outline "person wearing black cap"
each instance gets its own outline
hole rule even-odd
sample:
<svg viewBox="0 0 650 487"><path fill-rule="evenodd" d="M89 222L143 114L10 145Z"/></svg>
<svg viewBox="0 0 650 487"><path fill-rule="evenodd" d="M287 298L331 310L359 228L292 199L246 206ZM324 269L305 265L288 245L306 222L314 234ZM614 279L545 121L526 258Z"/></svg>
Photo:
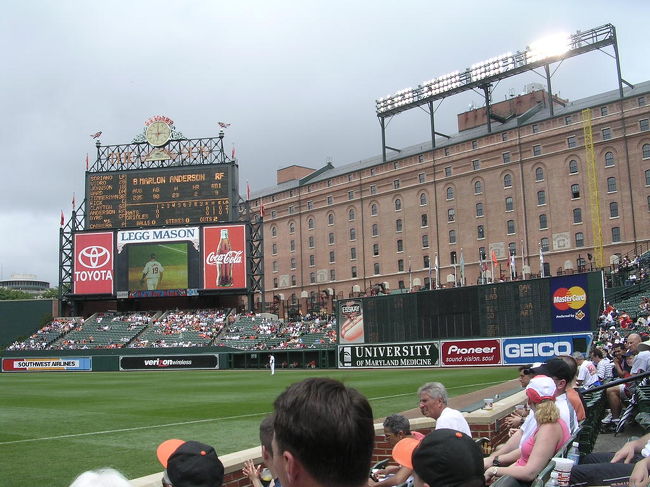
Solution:
<svg viewBox="0 0 650 487"><path fill-rule="evenodd" d="M393 456L398 463L414 470L414 487L485 487L485 481L483 466L483 458L481 449L472 438L461 432L450 429L438 429L427 435L419 444L408 438L400 441L393 450Z"/></svg>
<svg viewBox="0 0 650 487"><path fill-rule="evenodd" d="M224 474L224 466L218 457L214 448L206 444L195 441L186 441L175 439L170 439L159 445L157 451L157 456L160 462L166 470L162 481L163 487L222 487Z"/></svg>
<svg viewBox="0 0 650 487"><path fill-rule="evenodd" d="M556 383L555 403L560 413L560 417L570 429L571 433L575 432L579 425L575 411L567 399L566 390L567 386L575 378L575 371L561 358L553 358L538 367L529 370L534 375L545 375L552 378ZM537 429L537 425L534 415L529 414L520 429L513 434L503 446L484 459L485 470L491 466L495 467L510 465L518 460L521 454L520 447Z"/></svg>

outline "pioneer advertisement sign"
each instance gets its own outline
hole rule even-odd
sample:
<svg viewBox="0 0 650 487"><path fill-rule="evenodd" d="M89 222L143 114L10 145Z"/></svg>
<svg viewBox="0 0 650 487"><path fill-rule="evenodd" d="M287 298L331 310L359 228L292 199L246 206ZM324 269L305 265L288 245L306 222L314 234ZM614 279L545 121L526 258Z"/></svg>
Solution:
<svg viewBox="0 0 650 487"><path fill-rule="evenodd" d="M438 365L439 352L437 342L420 342L416 343L383 344L363 345L339 345L338 354L339 368L383 368L406 367L429 367Z"/></svg>
<svg viewBox="0 0 650 487"><path fill-rule="evenodd" d="M456 366L467 365L476 366L501 365L501 348L500 340L496 339L475 339L473 340L454 340L441 342L441 365L446 366Z"/></svg>

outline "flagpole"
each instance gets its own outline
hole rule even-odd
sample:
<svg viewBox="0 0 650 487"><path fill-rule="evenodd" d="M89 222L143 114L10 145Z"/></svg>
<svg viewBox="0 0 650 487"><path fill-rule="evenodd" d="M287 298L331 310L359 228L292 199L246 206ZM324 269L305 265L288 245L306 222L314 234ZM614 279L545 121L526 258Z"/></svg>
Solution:
<svg viewBox="0 0 650 487"><path fill-rule="evenodd" d="M440 287L439 282L439 267L438 254L436 251L435 258L435 263L436 283L436 288L438 288Z"/></svg>
<svg viewBox="0 0 650 487"><path fill-rule="evenodd" d="M522 238L521 241L522 247L521 245L522 251L521 259L522 263L522 279L525 280L524 265L525 265L524 260L525 249L524 245L524 241Z"/></svg>
<svg viewBox="0 0 650 487"><path fill-rule="evenodd" d="M409 262L409 292L412 292L412 273L411 262L411 258L412 257L408 256Z"/></svg>

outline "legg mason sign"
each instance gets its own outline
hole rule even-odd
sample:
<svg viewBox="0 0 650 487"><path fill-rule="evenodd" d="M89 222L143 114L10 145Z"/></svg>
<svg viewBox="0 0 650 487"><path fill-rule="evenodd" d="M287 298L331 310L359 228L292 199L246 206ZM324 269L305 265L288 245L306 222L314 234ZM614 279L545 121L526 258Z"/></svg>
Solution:
<svg viewBox="0 0 650 487"><path fill-rule="evenodd" d="M339 345L338 353L339 368L382 368L405 367L429 367L438 365L439 351L436 342L419 342L415 343L385 344L359 345Z"/></svg>

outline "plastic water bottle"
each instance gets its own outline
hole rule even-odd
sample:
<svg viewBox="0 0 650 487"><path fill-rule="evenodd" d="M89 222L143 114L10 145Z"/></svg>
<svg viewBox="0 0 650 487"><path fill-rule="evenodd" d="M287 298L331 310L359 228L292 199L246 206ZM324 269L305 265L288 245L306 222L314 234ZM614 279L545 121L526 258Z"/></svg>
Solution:
<svg viewBox="0 0 650 487"><path fill-rule="evenodd" d="M579 464L580 459L579 444L578 442L573 442L571 448L568 453L566 458L572 460L573 460L574 464L575 465Z"/></svg>
<svg viewBox="0 0 650 487"><path fill-rule="evenodd" d="M552 470L549 480L545 483L544 487L557 487L559 486L558 479L558 472Z"/></svg>

